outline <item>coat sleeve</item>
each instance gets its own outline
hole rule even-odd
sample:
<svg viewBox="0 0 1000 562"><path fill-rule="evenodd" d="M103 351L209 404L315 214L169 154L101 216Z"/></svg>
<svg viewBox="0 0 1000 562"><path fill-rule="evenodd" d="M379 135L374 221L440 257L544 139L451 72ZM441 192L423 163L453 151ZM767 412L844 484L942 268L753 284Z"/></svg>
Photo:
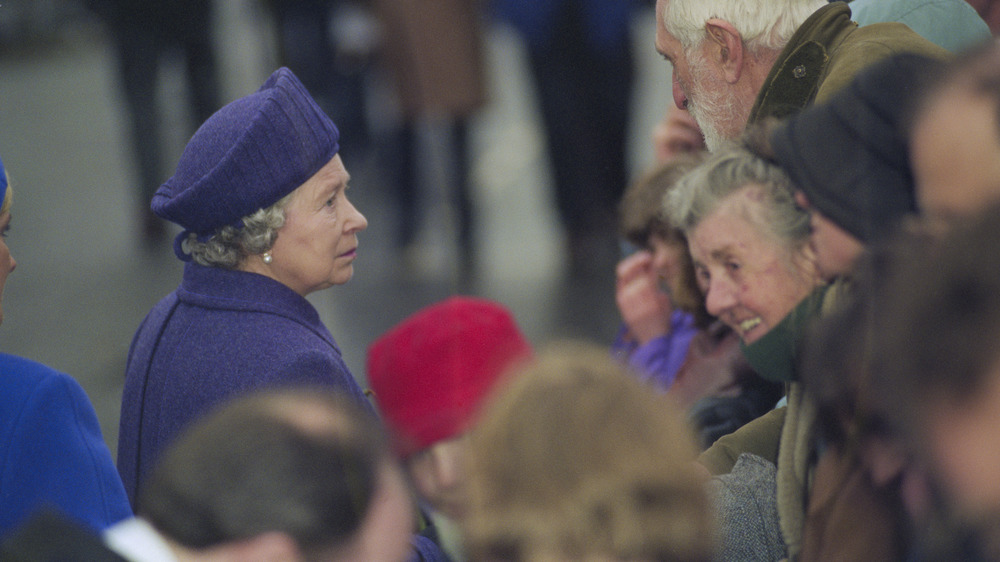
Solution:
<svg viewBox="0 0 1000 562"><path fill-rule="evenodd" d="M714 475L721 475L731 472L741 454L749 452L776 465L781 434L785 419L786 408L781 406L748 423L734 432L719 438L716 442L699 456L698 461Z"/></svg>
<svg viewBox="0 0 1000 562"><path fill-rule="evenodd" d="M365 395L358 382L342 359L317 351L305 351L297 354L276 373L276 383L281 386L311 386L331 388L336 391L344 393L350 396L363 407L369 411L374 412L371 402Z"/></svg>
<svg viewBox="0 0 1000 562"><path fill-rule="evenodd" d="M65 374L54 372L41 378L27 396L6 439L7 458L3 462L3 473L0 482L0 502L3 506L3 525L14 525L42 505L56 506L65 513L99 531L131 515L128 500L109 451L103 440L96 414L84 391L75 380Z"/></svg>

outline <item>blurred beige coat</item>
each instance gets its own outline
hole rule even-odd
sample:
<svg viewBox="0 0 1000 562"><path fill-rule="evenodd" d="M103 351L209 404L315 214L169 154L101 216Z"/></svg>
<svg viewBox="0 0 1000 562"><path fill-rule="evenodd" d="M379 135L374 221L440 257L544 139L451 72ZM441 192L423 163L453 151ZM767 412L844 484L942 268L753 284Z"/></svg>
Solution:
<svg viewBox="0 0 1000 562"><path fill-rule="evenodd" d="M463 118L483 105L486 99L482 37L482 23L478 0L372 0L383 29L383 59L396 80L401 111L404 117L409 119L428 114L441 114Z"/></svg>

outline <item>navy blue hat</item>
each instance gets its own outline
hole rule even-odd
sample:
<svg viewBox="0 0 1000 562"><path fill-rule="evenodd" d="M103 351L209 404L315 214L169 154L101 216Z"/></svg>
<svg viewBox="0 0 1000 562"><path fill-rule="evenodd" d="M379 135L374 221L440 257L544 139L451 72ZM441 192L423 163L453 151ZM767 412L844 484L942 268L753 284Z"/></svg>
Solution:
<svg viewBox="0 0 1000 562"><path fill-rule="evenodd" d="M332 159L339 150L339 133L333 122L319 107L296 76L284 66L275 71L258 91L228 104L211 116L194 134L181 155L176 171L156 192L150 205L154 213L183 227L186 232L207 236L226 225L241 227L242 218L275 203L301 185Z"/></svg>
<svg viewBox="0 0 1000 562"><path fill-rule="evenodd" d="M926 77L939 61L924 56L908 53L893 55L865 69L825 103L812 106L789 118L771 133L770 141L779 164L787 171L796 188L804 192L812 206L839 226L864 243L873 243L889 232L900 218L916 211L914 184L909 165L907 138L903 122Z"/></svg>

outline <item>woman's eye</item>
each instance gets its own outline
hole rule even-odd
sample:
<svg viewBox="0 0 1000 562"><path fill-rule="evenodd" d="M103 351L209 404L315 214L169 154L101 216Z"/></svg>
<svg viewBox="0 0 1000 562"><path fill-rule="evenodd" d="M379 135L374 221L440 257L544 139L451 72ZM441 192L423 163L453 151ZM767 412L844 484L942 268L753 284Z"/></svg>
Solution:
<svg viewBox="0 0 1000 562"><path fill-rule="evenodd" d="M738 263L734 262L728 262L724 265L728 271L737 271L740 269L740 265Z"/></svg>
<svg viewBox="0 0 1000 562"><path fill-rule="evenodd" d="M325 206L330 207L334 207L335 197L331 197L325 202Z"/></svg>

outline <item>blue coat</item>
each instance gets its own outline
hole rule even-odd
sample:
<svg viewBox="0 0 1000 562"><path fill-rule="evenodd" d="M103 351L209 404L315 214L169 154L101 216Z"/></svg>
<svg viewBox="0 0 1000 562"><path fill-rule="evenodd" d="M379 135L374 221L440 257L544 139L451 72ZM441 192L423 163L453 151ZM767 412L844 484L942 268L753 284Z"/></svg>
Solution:
<svg viewBox="0 0 1000 562"><path fill-rule="evenodd" d="M72 377L30 360L7 354L0 354L0 375L3 385L0 403L0 535L5 534L39 507L45 505L52 506L97 530L101 530L131 515L131 510L110 453L103 439L94 409L82 388Z"/></svg>
<svg viewBox="0 0 1000 562"><path fill-rule="evenodd" d="M226 399L264 388L302 384L338 388L373 410L342 358L341 352L313 306L304 298L281 283L261 275L187 263L180 287L152 308L135 335L128 356L120 422L118 468L130 500L135 501L136 493L164 447L190 422Z"/></svg>

